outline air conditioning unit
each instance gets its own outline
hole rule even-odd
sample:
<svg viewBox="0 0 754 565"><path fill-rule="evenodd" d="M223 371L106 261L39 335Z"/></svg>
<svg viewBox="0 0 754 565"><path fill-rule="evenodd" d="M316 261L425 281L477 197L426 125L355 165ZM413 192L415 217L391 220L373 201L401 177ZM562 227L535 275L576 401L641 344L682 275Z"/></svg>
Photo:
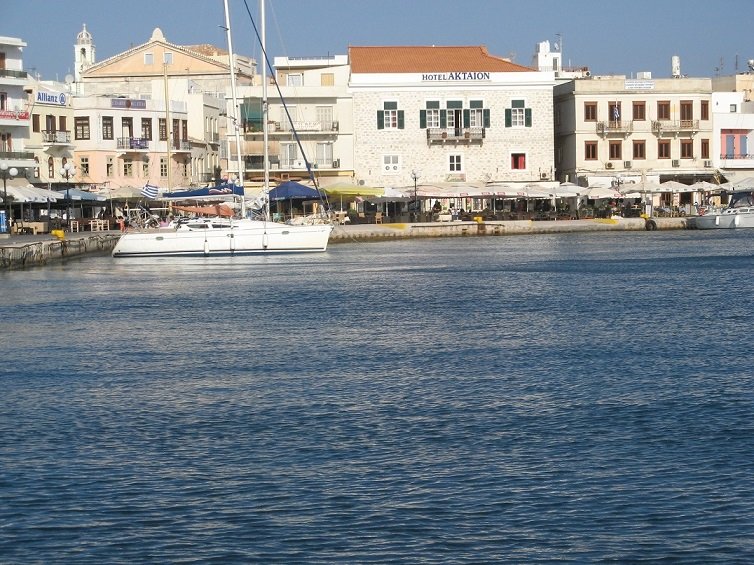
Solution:
<svg viewBox="0 0 754 565"><path fill-rule="evenodd" d="M541 173L540 175L540 179L543 180L547 180L548 176L548 174L546 173Z"/></svg>
<svg viewBox="0 0 754 565"><path fill-rule="evenodd" d="M674 168L680 167L680 161L678 160L672 160L672 167L676 167Z"/></svg>
<svg viewBox="0 0 754 565"><path fill-rule="evenodd" d="M624 161L624 168L629 169L632 167L632 162L630 161Z"/></svg>
<svg viewBox="0 0 754 565"><path fill-rule="evenodd" d="M711 168L712 166L712 164L710 160L706 160L705 162L704 160L704 167L707 168Z"/></svg>
<svg viewBox="0 0 754 565"><path fill-rule="evenodd" d="M290 177L288 173L281 173L280 176L281 180L288 180Z"/></svg>
<svg viewBox="0 0 754 565"><path fill-rule="evenodd" d="M334 159L332 163L332 168L340 168L340 160L338 159Z"/></svg>
<svg viewBox="0 0 754 565"><path fill-rule="evenodd" d="M614 165L612 162L607 162L605 166L606 169L613 169Z"/></svg>
<svg viewBox="0 0 754 565"><path fill-rule="evenodd" d="M305 168L305 165L303 160L296 160L294 163L293 168L297 169L301 169Z"/></svg>

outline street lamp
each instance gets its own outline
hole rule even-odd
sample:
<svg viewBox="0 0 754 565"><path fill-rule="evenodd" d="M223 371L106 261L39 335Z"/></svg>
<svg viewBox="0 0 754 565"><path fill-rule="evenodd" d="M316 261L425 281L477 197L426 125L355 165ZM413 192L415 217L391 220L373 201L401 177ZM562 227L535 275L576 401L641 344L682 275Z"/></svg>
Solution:
<svg viewBox="0 0 754 565"><path fill-rule="evenodd" d="M416 170L417 169L412 169L411 176L414 182L414 216L416 220L416 218L418 211L417 183L417 181L420 177L420 171Z"/></svg>
<svg viewBox="0 0 754 565"><path fill-rule="evenodd" d="M70 227L71 215L70 182L70 179L76 175L77 171L74 165L70 163L65 163L60 170L60 174L65 178L66 182L66 189L67 211L67 226L68 224Z"/></svg>
<svg viewBox="0 0 754 565"><path fill-rule="evenodd" d="M15 177L18 173L18 169L14 167L9 168L7 163L0 163L0 175L3 180L3 198L5 210L5 233L10 234L10 215L8 203L7 188L7 179Z"/></svg>

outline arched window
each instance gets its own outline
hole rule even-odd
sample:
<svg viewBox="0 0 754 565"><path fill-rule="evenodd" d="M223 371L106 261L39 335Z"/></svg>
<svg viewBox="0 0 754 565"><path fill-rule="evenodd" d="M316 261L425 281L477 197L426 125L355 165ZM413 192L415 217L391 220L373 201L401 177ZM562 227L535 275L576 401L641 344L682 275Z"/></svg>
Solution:
<svg viewBox="0 0 754 565"><path fill-rule="evenodd" d="M54 161L53 157L49 157L47 162L48 166L48 178L52 180L55 176L55 172Z"/></svg>

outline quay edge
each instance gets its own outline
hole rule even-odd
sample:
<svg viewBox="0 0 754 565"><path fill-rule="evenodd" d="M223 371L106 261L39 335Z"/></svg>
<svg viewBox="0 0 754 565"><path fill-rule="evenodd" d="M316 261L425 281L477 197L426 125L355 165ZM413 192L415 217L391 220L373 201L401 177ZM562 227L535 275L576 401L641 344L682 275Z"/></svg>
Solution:
<svg viewBox="0 0 754 565"><path fill-rule="evenodd" d="M544 221L521 220L509 221L426 223L361 224L336 226L330 238L330 244L355 242L435 237L464 237L564 233L687 229L686 217L676 218L632 218ZM93 254L109 254L121 236L120 232L101 232L96 234L66 234L66 239L60 240L49 235L31 236L15 236L0 240L0 270L10 270L26 268Z"/></svg>
<svg viewBox="0 0 754 565"><path fill-rule="evenodd" d="M687 219L683 217L677 218L633 218L537 221L527 220L472 222L425 223L363 224L336 226L330 238L330 244L358 241L375 241L389 239L405 239L427 237L447 237L521 235L532 234L619 231L643 231L687 229Z"/></svg>
<svg viewBox="0 0 754 565"><path fill-rule="evenodd" d="M120 232L83 235L66 234L66 238L62 240L49 235L29 236L15 236L0 240L0 270L12 270L44 265L86 255L110 253L120 237Z"/></svg>

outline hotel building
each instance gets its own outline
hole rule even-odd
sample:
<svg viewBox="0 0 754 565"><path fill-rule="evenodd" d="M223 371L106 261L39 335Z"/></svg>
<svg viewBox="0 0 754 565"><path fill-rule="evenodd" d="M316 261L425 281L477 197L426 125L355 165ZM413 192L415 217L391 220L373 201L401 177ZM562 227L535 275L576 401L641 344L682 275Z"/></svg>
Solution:
<svg viewBox="0 0 754 565"><path fill-rule="evenodd" d="M410 186L417 175L422 183L504 181L521 183L554 179L552 90L554 83L554 72L540 72L489 54L484 46L444 47L389 47L349 47L350 78L349 87L353 97L354 177L365 184L381 186Z"/></svg>

